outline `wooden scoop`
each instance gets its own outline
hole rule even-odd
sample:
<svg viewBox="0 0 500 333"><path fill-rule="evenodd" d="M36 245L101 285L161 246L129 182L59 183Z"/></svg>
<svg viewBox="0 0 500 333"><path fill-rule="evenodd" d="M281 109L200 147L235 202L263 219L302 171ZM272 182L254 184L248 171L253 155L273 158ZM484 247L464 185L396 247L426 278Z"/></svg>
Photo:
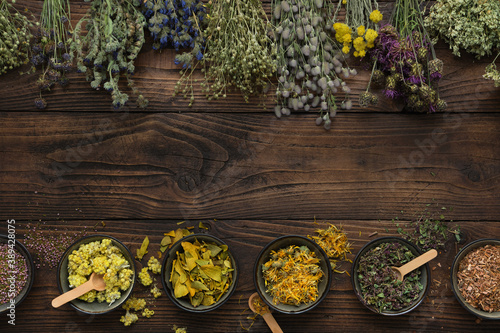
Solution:
<svg viewBox="0 0 500 333"><path fill-rule="evenodd" d="M403 281L405 275L411 272L417 268L425 264L436 257L438 253L435 249L432 249L412 260L404 265L398 268L399 267L391 267L394 272L396 273L398 280Z"/></svg>
<svg viewBox="0 0 500 333"><path fill-rule="evenodd" d="M262 316L273 333L283 333L283 332L274 318L270 312L269 308L266 306L259 312L257 312L254 306L254 301L259 297L258 293L254 293L250 296L249 301L249 306L251 310L255 313L259 314Z"/></svg>
<svg viewBox="0 0 500 333"><path fill-rule="evenodd" d="M92 273L88 281L77 287L59 296L52 300L52 307L57 308L66 303L74 299L79 297L92 290L102 291L106 289L106 284L103 279L103 275L99 275Z"/></svg>

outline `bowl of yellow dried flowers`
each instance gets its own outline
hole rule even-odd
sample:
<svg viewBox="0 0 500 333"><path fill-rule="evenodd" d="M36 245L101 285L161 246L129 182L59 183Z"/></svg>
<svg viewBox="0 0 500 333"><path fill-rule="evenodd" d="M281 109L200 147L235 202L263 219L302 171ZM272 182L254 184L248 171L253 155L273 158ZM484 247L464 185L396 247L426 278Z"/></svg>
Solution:
<svg viewBox="0 0 500 333"><path fill-rule="evenodd" d="M238 278L237 262L226 244L215 236L204 234L191 234L178 241L168 250L163 261L161 274L163 286L167 295L175 305L184 310L195 313L201 313L213 310L221 306L231 297L235 290Z"/></svg>
<svg viewBox="0 0 500 333"><path fill-rule="evenodd" d="M11 318L12 314L15 316L15 310L26 297L30 291L34 280L35 267L31 255L24 245L15 239L10 231L16 229L11 229L9 225L9 235L0 235L0 314L6 313L9 321L16 317ZM9 224L15 220L8 220Z"/></svg>
<svg viewBox="0 0 500 333"><path fill-rule="evenodd" d="M470 243L460 250L456 256L451 267L451 279L452 289L458 302L467 310L476 316L485 319L500 320L500 239L480 239Z"/></svg>
<svg viewBox="0 0 500 333"><path fill-rule="evenodd" d="M106 284L106 289L102 291L91 290L78 298L71 301L70 305L81 312L91 314L103 314L111 311L121 306L131 294L136 281L135 266L133 256L128 248L116 238L106 235L91 235L82 238L73 243L62 256L58 266L58 285L60 293L64 293L87 282L92 272L102 276Z"/></svg>
<svg viewBox="0 0 500 333"><path fill-rule="evenodd" d="M273 310L287 314L299 314L310 310L317 306L326 296L330 288L331 282L331 266L328 257L322 248L312 240L298 235L289 235L275 239L263 248L257 258L254 269L254 284L262 300Z"/></svg>

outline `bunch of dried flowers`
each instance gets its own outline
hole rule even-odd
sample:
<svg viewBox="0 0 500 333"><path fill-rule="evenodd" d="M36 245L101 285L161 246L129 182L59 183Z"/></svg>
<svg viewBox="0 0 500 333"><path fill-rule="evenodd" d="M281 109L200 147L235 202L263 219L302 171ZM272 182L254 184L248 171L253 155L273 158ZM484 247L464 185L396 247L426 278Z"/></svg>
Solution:
<svg viewBox="0 0 500 333"><path fill-rule="evenodd" d="M448 43L454 55L460 56L460 49L475 55L478 58L492 54L495 48L500 47L500 1L492 0L437 0L431 8L429 14L425 19L425 25L434 38L433 42L437 42L438 37Z"/></svg>
<svg viewBox="0 0 500 333"><path fill-rule="evenodd" d="M437 58L432 44L424 26L420 0L398 0L396 4L390 20L391 24L381 27L374 47L370 52L371 59L374 63L367 91L360 95L360 106L367 106L373 99L369 91L371 83L384 86L384 95L388 98L402 100L409 111L418 112L429 112L444 111L447 103L439 97L438 83L442 76L443 68L443 62Z"/></svg>
<svg viewBox="0 0 500 333"><path fill-rule="evenodd" d="M34 35L34 41L32 44L32 53L31 62L33 66L31 71L35 71L36 67L42 67L42 72L37 81L37 85L40 91L40 97L34 100L37 108L43 109L47 106L47 102L42 96L42 92L50 91L53 86L57 83L64 87L68 84L68 79L66 75L72 68L72 55L69 51L72 31L70 19L70 7L69 0L44 0L40 20L40 28Z"/></svg>
<svg viewBox="0 0 500 333"><path fill-rule="evenodd" d="M348 67L340 48L331 35L332 21L336 19L337 12L334 7L332 2L319 0L286 0L280 1L274 0L272 4L274 31L277 49L277 74L278 78L277 103L275 114L279 118L283 115L290 115L292 111L302 110L306 111L319 107L320 114L316 121L316 125L322 125L326 129L330 129L332 120L338 109L337 98L341 99L340 107L348 110L352 108L352 102L349 98L350 89L341 77L347 78L352 75L357 75L356 70ZM344 95L340 98L334 94L338 93Z"/></svg>
<svg viewBox="0 0 500 333"><path fill-rule="evenodd" d="M176 64L183 64L184 69L190 65L194 56L198 61L203 58L204 46L204 40L202 32L206 24L206 7L201 0L145 0L142 5L142 10L147 22L147 27L153 38L153 50L159 50L173 46L178 53L182 50L190 49L191 51L178 54L175 61Z"/></svg>
<svg viewBox="0 0 500 333"><path fill-rule="evenodd" d="M354 49L353 56L363 58L368 50L374 47L374 42L378 35L377 31L379 27L378 23L383 19L383 15L378 9L378 4L376 0L364 0L360 1L345 1L345 8L346 13L345 18L345 23L337 22L333 25L336 32L336 40L343 45L342 51L346 54L350 52L353 47ZM339 6L344 1L340 0Z"/></svg>
<svg viewBox="0 0 500 333"><path fill-rule="evenodd" d="M87 2L91 1L91 6L88 13L76 25L71 48L75 53L79 72L85 73L87 81L91 81L90 86L97 90L102 88L111 93L113 108L119 108L124 106L129 98L128 94L121 91L118 83L122 73L127 80L128 86L137 97L138 107L145 108L149 101L140 93L132 79L135 69L134 63L145 41L144 30L145 18L136 7L140 4L140 0L84 0Z"/></svg>
<svg viewBox="0 0 500 333"><path fill-rule="evenodd" d="M0 75L5 73L24 64L28 63L29 59L29 43L32 36L30 29L36 25L23 15L12 5L7 2L7 0L0 0L0 32L1 36L0 41ZM15 4L15 0L11 1Z"/></svg>

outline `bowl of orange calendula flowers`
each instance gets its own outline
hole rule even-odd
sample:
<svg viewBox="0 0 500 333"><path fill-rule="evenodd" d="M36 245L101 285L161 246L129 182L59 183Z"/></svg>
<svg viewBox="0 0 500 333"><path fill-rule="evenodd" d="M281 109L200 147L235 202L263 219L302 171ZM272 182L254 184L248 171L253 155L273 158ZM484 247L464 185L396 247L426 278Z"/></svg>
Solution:
<svg viewBox="0 0 500 333"><path fill-rule="evenodd" d="M254 269L254 284L261 298L271 309L281 313L290 314L300 314L311 310L315 307L326 297L331 285L331 267L328 257L322 248L312 240L298 235L289 235L275 239L264 247L257 258Z"/></svg>

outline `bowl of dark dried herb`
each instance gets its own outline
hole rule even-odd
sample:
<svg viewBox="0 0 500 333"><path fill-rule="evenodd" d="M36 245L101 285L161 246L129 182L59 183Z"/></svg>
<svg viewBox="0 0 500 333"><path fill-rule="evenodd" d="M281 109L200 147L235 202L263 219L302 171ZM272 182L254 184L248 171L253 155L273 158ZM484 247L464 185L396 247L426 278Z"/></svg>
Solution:
<svg viewBox="0 0 500 333"><path fill-rule="evenodd" d="M460 250L456 256L451 267L451 279L452 289L459 303L467 310L478 317L486 319L492 319L496 320L500 319L500 282L500 239L480 239L470 243Z"/></svg>
<svg viewBox="0 0 500 333"><path fill-rule="evenodd" d="M207 234L191 234L176 242L167 252L163 261L161 274L163 287L171 301L180 308L193 313L201 313L215 310L229 300L236 288L238 277L237 262L229 250L228 245L218 238Z"/></svg>
<svg viewBox="0 0 500 333"><path fill-rule="evenodd" d="M288 235L273 240L263 248L257 258L254 268L254 284L261 298L271 309L281 313L290 314L298 314L306 312L316 307L327 295L331 285L331 275L332 271L329 259L323 249L314 241L305 237L296 235Z"/></svg>
<svg viewBox="0 0 500 333"><path fill-rule="evenodd" d="M403 281L399 281L391 268L392 266L400 267L423 253L415 244L401 238L395 237L380 237L366 244L357 254L353 262L351 280L354 291L360 302L373 312L388 316L395 316L405 314L415 309L424 300L430 285L430 271L428 263L407 274Z"/></svg>
<svg viewBox="0 0 500 333"><path fill-rule="evenodd" d="M13 234L9 233L9 235L0 235L0 314L7 313L8 317L10 312L14 311L26 297L30 291L34 280L35 268L31 255L24 245L15 239L8 236Z"/></svg>

